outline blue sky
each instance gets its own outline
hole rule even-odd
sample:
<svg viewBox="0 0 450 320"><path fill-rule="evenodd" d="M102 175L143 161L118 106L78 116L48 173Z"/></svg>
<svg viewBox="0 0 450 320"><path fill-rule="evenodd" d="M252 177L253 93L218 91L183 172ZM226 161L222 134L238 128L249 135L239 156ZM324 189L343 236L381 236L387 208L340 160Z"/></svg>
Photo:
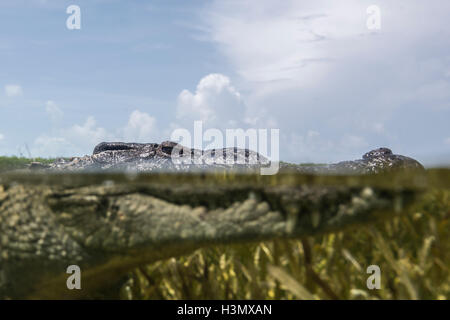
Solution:
<svg viewBox="0 0 450 320"><path fill-rule="evenodd" d="M450 32L448 16L450 5L446 0L374 1L356 0L282 1L269 0L237 1L144 1L86 0L82 1L42 0L0 0L0 154L51 157L90 154L97 143L109 140L156 142L169 139L171 132L178 128L192 129L194 120L203 120L206 126L223 130L230 128L280 128L280 159L299 162L329 162L357 158L370 149L382 146L391 147L394 152L412 156L429 165L450 162ZM78 5L81 10L81 30L69 30L66 26L68 5ZM375 31L367 28L367 7L374 4L380 8L381 28Z"/></svg>

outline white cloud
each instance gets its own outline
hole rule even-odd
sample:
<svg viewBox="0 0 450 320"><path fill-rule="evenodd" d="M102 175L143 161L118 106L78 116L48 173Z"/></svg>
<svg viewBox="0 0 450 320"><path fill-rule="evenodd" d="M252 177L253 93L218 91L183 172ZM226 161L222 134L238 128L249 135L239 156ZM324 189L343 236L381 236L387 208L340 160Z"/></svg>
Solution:
<svg viewBox="0 0 450 320"><path fill-rule="evenodd" d="M95 119L93 116L89 116L83 125L75 125L70 128L65 132L67 137L69 137L71 141L76 142L80 145L87 144L91 146L98 143L113 137L107 130L101 127L98 127Z"/></svg>
<svg viewBox="0 0 450 320"><path fill-rule="evenodd" d="M20 85L12 84L8 84L10 85L6 85L4 89L5 91L6 96L11 97L21 96L23 93L22 87Z"/></svg>
<svg viewBox="0 0 450 320"><path fill-rule="evenodd" d="M260 1L223 2L219 1L212 2L210 14L206 17L211 40L219 45L221 49L234 64L239 74L248 81L256 82L267 81L284 81L283 87L287 85L286 80L295 80L297 86L301 85L308 86L315 84L324 77L331 67L330 63L339 59L351 52L358 51L362 48L355 45L353 41L362 35L367 35L371 32L366 28L364 17L366 6L361 1L353 0L347 1L345 5L331 1L307 1L289 0L282 3L271 1L264 0Z"/></svg>
<svg viewBox="0 0 450 320"><path fill-rule="evenodd" d="M156 119L144 112L136 110L131 113L128 121L125 126L116 130L110 131L98 125L97 122L93 116L89 116L83 124L76 124L68 128L59 129L53 128L53 134L45 134L41 135L35 139L31 152L33 156L42 156L53 157L66 156L66 157L90 154L96 145L101 142L108 141L143 142L159 142L158 131L156 125Z"/></svg>
<svg viewBox="0 0 450 320"><path fill-rule="evenodd" d="M230 80L227 76L220 74L209 74L201 79L196 88L195 94L187 90L183 90L178 97L177 111L177 119L185 124L191 124L196 120L202 120L207 125L215 127L234 127L245 119L245 106L240 93L232 86Z"/></svg>
<svg viewBox="0 0 450 320"><path fill-rule="evenodd" d="M48 156L53 157L82 155L91 153L95 145L101 142L114 140L114 135L110 133L105 129L97 126L95 118L90 115L82 125L76 124L68 128L57 130L52 134L44 134L36 138L31 152L33 156Z"/></svg>
<svg viewBox="0 0 450 320"><path fill-rule="evenodd" d="M366 27L366 9L371 3L358 0L349 0L344 3L328 0L307 1L287 0L282 3L270 0L245 0L241 1L212 1L204 13L206 38L216 45L238 77L239 89L246 93L246 119L259 119L258 123L279 123L280 132L285 138L279 150L291 150L285 159L303 161L305 155L310 159L341 159L358 157L369 149L381 146L400 146L405 150L419 150L428 146L416 143L417 128L425 122L434 123L437 112L450 111L448 97L450 60L445 52L450 44L450 31L445 11L450 10L450 3L440 1L441 8L420 1L396 2L381 0L376 3L381 8L381 30L375 33ZM317 128L320 133L320 141L315 141L305 133L308 128ZM434 17L425 24L417 23L426 17ZM419 116L417 110L426 116Z"/></svg>
<svg viewBox="0 0 450 320"><path fill-rule="evenodd" d="M0 134L0 141L4 140L5 136L2 134Z"/></svg>
<svg viewBox="0 0 450 320"><path fill-rule="evenodd" d="M188 90L184 90L179 94L176 112L176 122L172 122L164 133L169 138L176 129L186 129L194 135L194 121L202 121L202 130L212 129L212 128L220 130L224 138L228 129L274 129L278 128L276 121L264 108L260 108L255 112L251 112L244 100L242 95L232 84L230 79L226 75L216 73L207 75L200 80L194 93ZM228 141L215 141L215 147L220 148L230 143L229 147L234 146L234 144ZM207 145L205 141L204 148Z"/></svg>
<svg viewBox="0 0 450 320"><path fill-rule="evenodd" d="M377 3L381 10L382 28L376 36L366 25L366 10L370 3L357 0L349 0L344 3L328 0L306 1L298 0L287 0L282 3L270 0L248 0L246 1L213 1L209 7L209 14L205 15L206 27L210 40L217 44L232 62L241 76L250 81L296 80L296 86L316 84L342 59L363 55L373 61L383 58L386 53L405 49L409 45L430 36L430 31L440 31L440 23L446 19L442 10L417 1L406 4L382 0ZM435 16L433 22L416 27L415 22L425 16ZM393 49L386 45L386 40L401 40ZM414 32L404 33L408 30Z"/></svg>
<svg viewBox="0 0 450 320"><path fill-rule="evenodd" d="M138 142L144 142L142 143L151 142L157 142L156 138L158 137L158 131L156 127L156 119L146 113L142 112L138 110L134 110L130 115L129 120L127 124L123 129L123 136L127 141Z"/></svg>
<svg viewBox="0 0 450 320"><path fill-rule="evenodd" d="M46 102L45 106L47 114L49 115L53 122L58 122L63 117L63 113L62 111L54 101L49 100L49 101Z"/></svg>

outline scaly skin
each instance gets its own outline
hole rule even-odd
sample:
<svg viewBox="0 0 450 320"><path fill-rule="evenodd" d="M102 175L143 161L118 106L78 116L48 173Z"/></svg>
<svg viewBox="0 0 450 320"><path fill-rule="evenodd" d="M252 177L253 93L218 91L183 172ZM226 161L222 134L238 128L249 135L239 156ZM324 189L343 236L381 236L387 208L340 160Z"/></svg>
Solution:
<svg viewBox="0 0 450 320"><path fill-rule="evenodd" d="M46 170L50 172L61 171L66 172L70 171L85 172L114 171L119 172L129 171L144 172L206 172L237 170L248 173L257 172L262 168L266 168L270 165L270 161L258 153L247 149L232 148L214 149L204 151L185 147L174 142L166 141L159 144L153 143L141 144L137 143L107 142L101 143L95 147L92 156L86 156L79 158L73 158L70 162L63 159L50 165ZM424 170L423 166L417 161L411 158L395 154L388 148L378 148L365 153L360 159L319 166L315 165L309 166L298 165L287 163L280 163L279 172L315 173L326 174L371 174L405 169ZM269 171L273 174L279 171ZM34 167L39 170L39 165ZM179 158L180 153L183 157Z"/></svg>
<svg viewBox="0 0 450 320"><path fill-rule="evenodd" d="M278 238L297 238L337 230L358 223L365 223L381 216L392 213L411 201L416 192L412 190L361 186L332 186L296 183L269 183L257 177L247 183L206 183L194 184L194 179L189 177L178 182L161 182L129 183L120 181L82 186L59 184L27 184L4 180L0 186L0 298L39 298L52 299L93 297L137 266L167 258L187 254L196 249L213 245L266 240ZM66 268L73 263L81 267L82 290L68 290L66 286ZM60 176L61 181L68 177Z"/></svg>

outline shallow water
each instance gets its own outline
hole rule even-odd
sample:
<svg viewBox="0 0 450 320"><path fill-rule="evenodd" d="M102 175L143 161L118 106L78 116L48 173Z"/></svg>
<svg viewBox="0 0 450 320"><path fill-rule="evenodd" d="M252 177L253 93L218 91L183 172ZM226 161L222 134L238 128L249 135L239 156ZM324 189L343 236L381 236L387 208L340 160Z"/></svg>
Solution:
<svg viewBox="0 0 450 320"><path fill-rule="evenodd" d="M401 188L420 189L437 188L450 189L450 168L435 168L424 171L413 171L367 175L317 175L286 172L270 176L265 176L257 174L248 174L228 172L212 173L86 173L60 173L18 172L0 173L0 184L9 184L14 183L35 185L39 184L70 187L75 187L116 183L133 185L146 184L159 184L168 186L173 185L187 184L193 187L213 185L230 186L237 185L268 186L285 185L289 186L308 185L365 186L371 186L385 188Z"/></svg>

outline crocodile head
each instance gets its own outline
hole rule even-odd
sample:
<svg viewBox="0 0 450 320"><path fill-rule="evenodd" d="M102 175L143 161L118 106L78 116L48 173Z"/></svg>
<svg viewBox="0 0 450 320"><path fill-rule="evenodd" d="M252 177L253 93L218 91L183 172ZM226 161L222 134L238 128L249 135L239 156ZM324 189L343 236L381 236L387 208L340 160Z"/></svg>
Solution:
<svg viewBox="0 0 450 320"><path fill-rule="evenodd" d="M224 181L202 176L166 176L159 179L152 175L146 183L115 182L108 180L104 183L82 187L71 186L27 185L13 183L2 186L0 194L0 275L0 295L11 298L65 298L96 297L96 293L108 291L109 285L117 283L127 272L140 265L171 257L187 254L196 249L216 244L266 240L277 238L297 238L337 230L356 223L364 223L400 210L414 198L415 191L407 189L376 188L341 185L337 186L311 185L311 177L304 177L310 183L292 182L293 176L288 176L285 184L282 180L274 184L271 180L261 180L261 175L248 176L237 176ZM82 290L69 290L65 284L69 276L66 272L69 265L77 265L81 268ZM65 177L54 177L65 181L75 178L73 174ZM83 175L84 181L90 176Z"/></svg>

